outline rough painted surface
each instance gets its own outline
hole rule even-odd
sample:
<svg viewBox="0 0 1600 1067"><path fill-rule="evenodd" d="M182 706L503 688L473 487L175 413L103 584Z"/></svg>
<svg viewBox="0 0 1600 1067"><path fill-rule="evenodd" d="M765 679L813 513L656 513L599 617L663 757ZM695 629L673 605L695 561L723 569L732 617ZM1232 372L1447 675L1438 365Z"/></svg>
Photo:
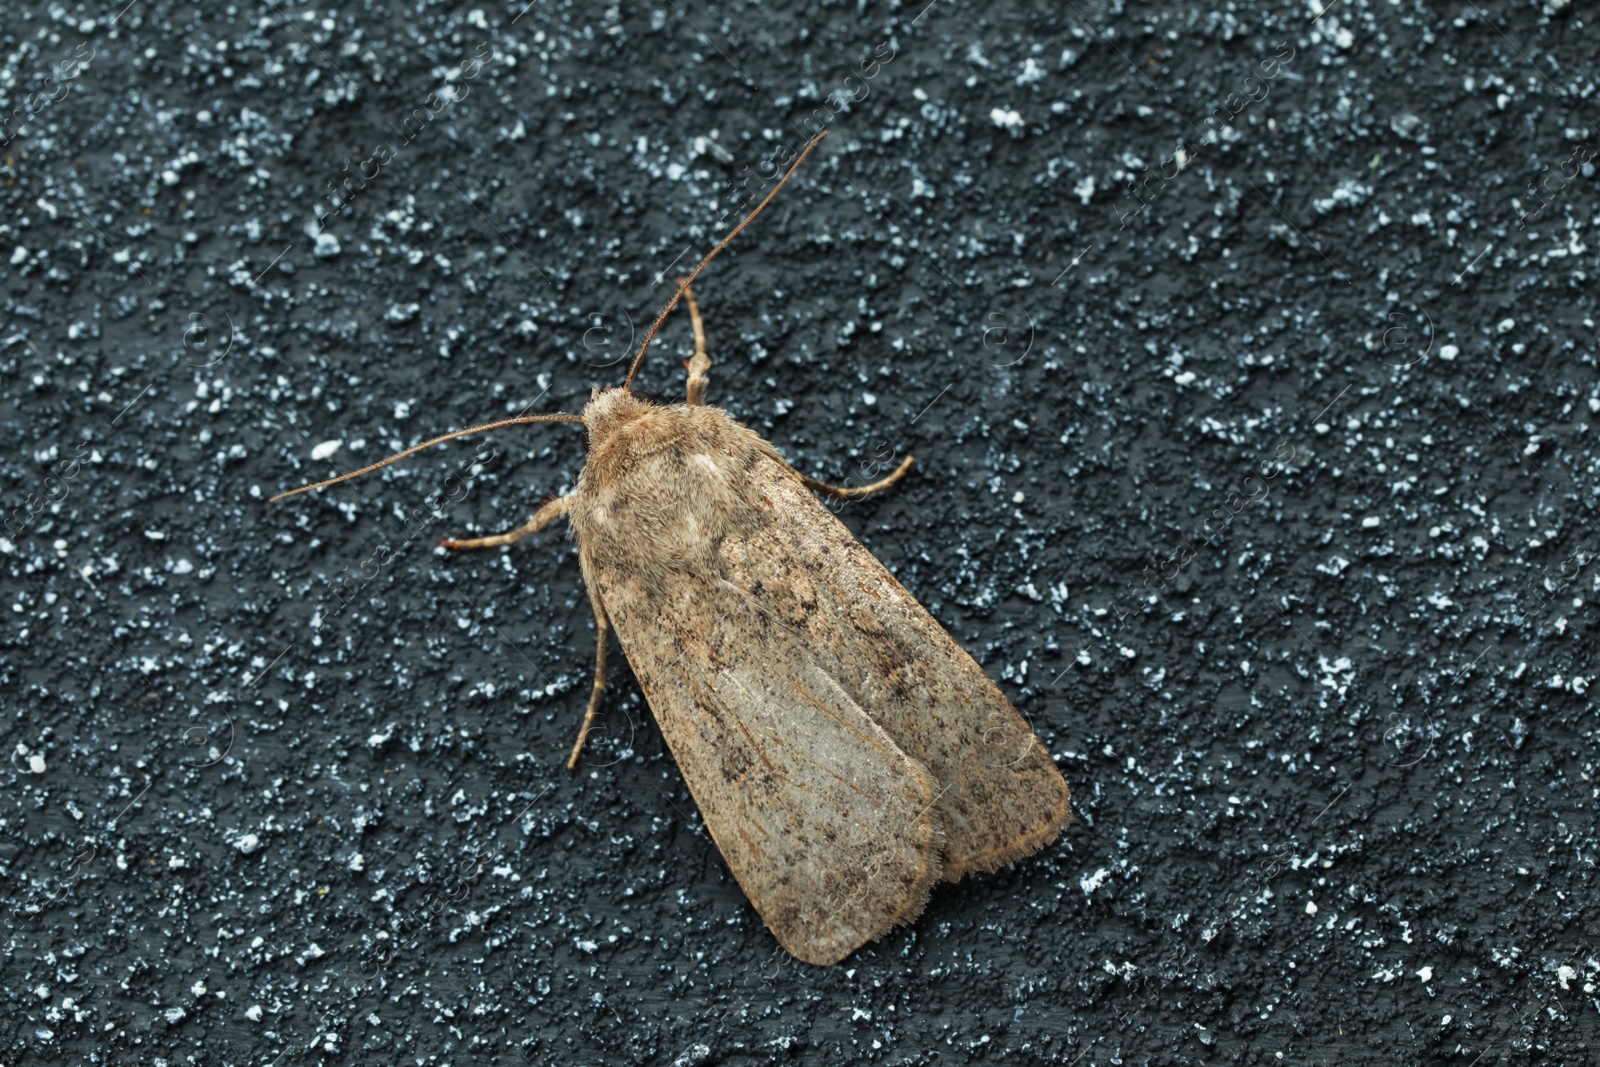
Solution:
<svg viewBox="0 0 1600 1067"><path fill-rule="evenodd" d="M1579 1064L1597 1038L1595 598L1600 554L1596 509L1595 64L1592 18L1580 5L1244 4L1210 7L1008 2L900 7L503 5L85 5L13 5L0 28L0 253L1 741L10 759L0 800L0 1049L16 1063L1260 1063ZM715 362L709 395L816 476L865 481L914 451L917 471L898 492L842 508L843 518L1011 695L1068 777L1078 819L1061 841L1017 866L935 890L923 919L830 971L793 964L774 947L720 862L625 670L583 774L560 770L587 696L591 630L572 545L552 530L507 552L448 558L434 539L508 527L572 483L583 456L573 427L540 427L452 445L316 498L266 507L270 493L363 464L436 432L519 411L578 410L691 263L759 191L760 175L823 119L834 131L783 198L697 285ZM689 325L674 320L642 388L677 390Z"/></svg>

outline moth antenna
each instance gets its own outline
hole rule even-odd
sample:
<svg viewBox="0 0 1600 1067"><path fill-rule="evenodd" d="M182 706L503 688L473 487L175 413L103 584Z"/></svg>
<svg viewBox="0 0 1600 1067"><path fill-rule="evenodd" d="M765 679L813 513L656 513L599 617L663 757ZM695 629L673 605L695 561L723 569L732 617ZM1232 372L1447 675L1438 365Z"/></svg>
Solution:
<svg viewBox="0 0 1600 1067"><path fill-rule="evenodd" d="M665 319L677 305L684 293L699 274L743 229L761 213L794 173L816 145L828 132L825 128L811 140L782 178L758 205L732 230L713 249L689 274L681 279L676 293L658 315L649 329L633 362L623 386L624 391L631 392L632 383L641 366L646 352L653 338Z"/></svg>
<svg viewBox="0 0 1600 1067"><path fill-rule="evenodd" d="M269 502L275 502L302 493L329 486L361 476L440 443L463 436L508 426L544 422L583 422L582 416L563 413L555 413L532 416L523 416L459 430L430 440L402 451L376 463L347 474L278 494L270 498Z"/></svg>

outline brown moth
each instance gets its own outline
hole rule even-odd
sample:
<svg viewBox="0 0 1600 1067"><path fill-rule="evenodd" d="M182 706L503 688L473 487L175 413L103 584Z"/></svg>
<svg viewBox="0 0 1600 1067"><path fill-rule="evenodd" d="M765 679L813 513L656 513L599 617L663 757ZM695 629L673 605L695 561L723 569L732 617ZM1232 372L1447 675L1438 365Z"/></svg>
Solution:
<svg viewBox="0 0 1600 1067"><path fill-rule="evenodd" d="M575 492L547 503L521 528L502 535L441 543L456 549L509 545L566 515L574 532L598 631L594 688L567 767L575 768L606 683L607 631L614 630L701 814L735 878L784 949L805 962L829 965L922 913L934 883L999 868L1054 841L1070 817L1068 787L1032 729L977 664L814 494L862 498L903 478L912 459L879 483L847 489L822 484L792 469L772 444L704 400L710 361L690 282L764 208L815 145L814 139L766 199L685 278L644 339L622 388L596 389L581 415L523 416L452 433L353 473L292 492L341 482L453 437L503 426L545 421L582 422L590 447ZM630 391L651 339L681 298L687 298L696 340L683 404L653 404Z"/></svg>

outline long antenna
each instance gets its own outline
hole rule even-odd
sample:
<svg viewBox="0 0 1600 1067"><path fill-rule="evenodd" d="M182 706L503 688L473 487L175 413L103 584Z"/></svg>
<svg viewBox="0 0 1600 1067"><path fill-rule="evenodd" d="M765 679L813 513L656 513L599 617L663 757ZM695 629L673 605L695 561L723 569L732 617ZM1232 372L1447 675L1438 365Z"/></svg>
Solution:
<svg viewBox="0 0 1600 1067"><path fill-rule="evenodd" d="M703 269L764 209L794 173L813 148L828 132L825 128L811 140L783 177L752 212L721 240L693 271L681 279L676 293L658 315L643 340L622 388L626 391L631 391L631 385L642 364L646 351L659 328Z"/></svg>
<svg viewBox="0 0 1600 1067"><path fill-rule="evenodd" d="M275 502L291 496L343 482L371 472L435 445L458 437L508 426L544 422L583 422L582 416L562 413L518 417L463 429L438 437L403 451L356 471L334 478L302 487L273 496L269 502Z"/></svg>

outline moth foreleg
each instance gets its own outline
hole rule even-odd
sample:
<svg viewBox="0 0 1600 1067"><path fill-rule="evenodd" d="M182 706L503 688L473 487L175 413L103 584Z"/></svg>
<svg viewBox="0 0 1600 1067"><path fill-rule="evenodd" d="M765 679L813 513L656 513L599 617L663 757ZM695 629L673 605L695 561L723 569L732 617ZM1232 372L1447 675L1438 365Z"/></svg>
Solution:
<svg viewBox="0 0 1600 1067"><path fill-rule="evenodd" d="M708 381L707 373L712 365L707 353L705 333L700 313L691 290L686 287L684 293L692 323L695 341L694 354L690 360L684 361L687 373L686 402L690 405L702 405Z"/></svg>
<svg viewBox="0 0 1600 1067"><path fill-rule="evenodd" d="M907 456L892 474L875 482L863 486L849 487L833 486L797 472L805 485L811 490L840 499L858 499L888 488L896 483L907 473L913 462L913 457Z"/></svg>
<svg viewBox="0 0 1600 1067"><path fill-rule="evenodd" d="M565 514L569 509L572 498L570 494L547 502L522 527L502 534L470 539L454 539L446 538L439 540L442 546L451 549L485 548L512 544L527 536L540 531L556 518Z"/></svg>
<svg viewBox="0 0 1600 1067"><path fill-rule="evenodd" d="M605 610L597 592L591 585L589 592L596 623L597 641L595 674L590 700L577 738L571 751L567 765L569 771L575 770L591 727L598 717L601 699L606 683L606 659L609 627Z"/></svg>

